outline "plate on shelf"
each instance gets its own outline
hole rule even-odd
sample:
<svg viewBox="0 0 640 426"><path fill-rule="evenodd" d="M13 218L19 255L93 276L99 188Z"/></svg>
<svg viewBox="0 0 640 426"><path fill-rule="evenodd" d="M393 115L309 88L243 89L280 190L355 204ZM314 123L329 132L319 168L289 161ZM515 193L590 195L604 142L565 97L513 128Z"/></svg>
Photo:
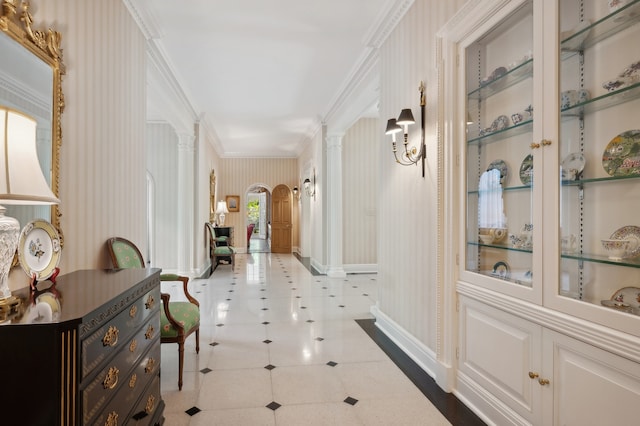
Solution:
<svg viewBox="0 0 640 426"><path fill-rule="evenodd" d="M525 185L531 185L533 177L533 156L529 153L524 159L521 164L519 173L521 182Z"/></svg>
<svg viewBox="0 0 640 426"><path fill-rule="evenodd" d="M603 154L602 161L604 170L611 176L623 176L636 175L640 174L640 130L635 129L623 132L612 139L606 147Z"/></svg>
<svg viewBox="0 0 640 426"><path fill-rule="evenodd" d="M504 261L500 261L493 265L492 275L495 276L499 277L503 279L509 279L510 277L510 268L508 264Z"/></svg>
<svg viewBox="0 0 640 426"><path fill-rule="evenodd" d="M608 301L602 301L603 305L612 307L621 308L640 308L640 288L636 287L625 287L616 291Z"/></svg>
<svg viewBox="0 0 640 426"><path fill-rule="evenodd" d="M60 239L58 233L51 223L43 219L37 219L28 223L22 230L19 238L18 253L18 257L22 268L29 277L35 276L38 281L44 280L52 276L59 263L61 254Z"/></svg>
<svg viewBox="0 0 640 426"><path fill-rule="evenodd" d="M610 239L617 240L629 240L628 253L624 258L631 258L636 257L640 255L640 227L636 226L629 225L620 228L610 235Z"/></svg>
<svg viewBox="0 0 640 426"><path fill-rule="evenodd" d="M579 179L581 176L585 166L585 159L582 153L575 152L567 155L561 164L561 179L567 181L571 181Z"/></svg>
<svg viewBox="0 0 640 426"><path fill-rule="evenodd" d="M498 159L491 162L488 167L487 170L488 171L495 169L499 170L500 172L500 181L504 184L508 175L508 167L506 163L502 160Z"/></svg>

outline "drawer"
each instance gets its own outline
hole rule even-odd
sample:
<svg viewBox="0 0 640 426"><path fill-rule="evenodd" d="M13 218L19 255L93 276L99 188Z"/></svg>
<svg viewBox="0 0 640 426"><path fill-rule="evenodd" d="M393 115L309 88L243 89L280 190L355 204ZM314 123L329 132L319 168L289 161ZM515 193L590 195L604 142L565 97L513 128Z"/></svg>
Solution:
<svg viewBox="0 0 640 426"><path fill-rule="evenodd" d="M110 361L103 365L100 371L82 391L83 420L86 425L105 405L116 394L128 391L127 387L131 389L139 389L140 387L137 381L150 376L152 372L158 370L160 361L159 346L160 332L159 328L160 320L160 313L156 312L139 330L136 334L123 343L120 351ZM153 367L151 372L145 373L145 367ZM131 372L137 376L131 384ZM158 353L156 354L154 345L158 346ZM151 352L147 353L152 346ZM150 357L154 361L149 361Z"/></svg>
<svg viewBox="0 0 640 426"><path fill-rule="evenodd" d="M157 375L153 382L146 391L131 414L126 425L139 426L154 425L157 423L156 412L161 404L164 405L161 399L159 375L158 377Z"/></svg>
<svg viewBox="0 0 640 426"><path fill-rule="evenodd" d="M160 395L159 373L160 369L160 341L157 340L149 352L143 357L139 359L133 371L128 376L123 377L124 381L113 398L104 405L104 409L93 419L85 417L83 424L108 425L121 425L126 424L126 419L141 410L144 411L148 404L150 414L154 412L161 400ZM144 417L151 420L152 414ZM115 418L116 422L112 423ZM138 424L146 424L142 422Z"/></svg>
<svg viewBox="0 0 640 426"><path fill-rule="evenodd" d="M156 288L143 296L114 317L113 320L105 324L81 342L81 380L98 367L105 360L114 353L120 350L125 344L128 345L130 337L149 316L159 311L161 303L159 288Z"/></svg>

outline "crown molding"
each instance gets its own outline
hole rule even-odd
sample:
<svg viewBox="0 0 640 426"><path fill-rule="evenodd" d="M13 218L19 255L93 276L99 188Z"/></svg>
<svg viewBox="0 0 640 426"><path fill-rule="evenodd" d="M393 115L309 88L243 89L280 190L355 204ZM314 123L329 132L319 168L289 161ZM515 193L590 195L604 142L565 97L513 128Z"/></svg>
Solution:
<svg viewBox="0 0 640 426"><path fill-rule="evenodd" d="M155 17L150 13L146 7L138 8L136 5L140 3L133 0L122 0L125 6L147 40L161 38L163 35L157 22Z"/></svg>
<svg viewBox="0 0 640 426"><path fill-rule="evenodd" d="M413 4L415 0L391 0L387 2L386 7L380 13L364 38L363 43L367 46L377 49L382 45L406 14Z"/></svg>

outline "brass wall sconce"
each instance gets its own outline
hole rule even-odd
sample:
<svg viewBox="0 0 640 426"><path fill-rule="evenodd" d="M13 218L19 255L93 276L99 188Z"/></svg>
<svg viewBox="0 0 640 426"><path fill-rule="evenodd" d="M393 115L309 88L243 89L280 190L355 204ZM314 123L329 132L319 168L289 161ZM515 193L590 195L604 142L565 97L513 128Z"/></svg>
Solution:
<svg viewBox="0 0 640 426"><path fill-rule="evenodd" d="M312 174L311 179L310 178L306 178L303 183L303 186L307 195L310 197L314 197L315 199L316 182L315 177L315 169Z"/></svg>
<svg viewBox="0 0 640 426"><path fill-rule="evenodd" d="M425 178L425 162L426 156L425 133L425 107L426 103L425 96L425 83L421 81L419 86L421 114L421 143L419 152L415 146L409 148L408 143L408 126L416 123L412 113L411 109L403 109L397 119L393 118L388 120L385 135L392 135L392 151L397 163L406 166L417 164L421 161L422 169L422 177ZM403 142L404 150L398 155L396 136L398 132L403 132L404 138Z"/></svg>

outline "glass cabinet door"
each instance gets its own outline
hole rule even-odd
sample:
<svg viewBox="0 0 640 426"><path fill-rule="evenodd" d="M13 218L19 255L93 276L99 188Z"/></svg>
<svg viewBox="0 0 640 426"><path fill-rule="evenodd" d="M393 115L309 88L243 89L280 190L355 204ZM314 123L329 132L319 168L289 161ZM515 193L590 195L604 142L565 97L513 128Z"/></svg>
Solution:
<svg viewBox="0 0 640 426"><path fill-rule="evenodd" d="M531 147L534 125L533 92L534 88L533 57L533 1L525 1L513 9L497 24L465 48L465 68L467 115L466 154L466 237L465 270L492 278L488 280L481 278L498 290L507 292L516 288L531 288L533 284L533 176L534 164Z"/></svg>
<svg viewBox="0 0 640 426"><path fill-rule="evenodd" d="M640 315L640 168L640 45L640 1L564 0L560 2L560 117L559 135L561 168L560 199L561 266L558 293L563 296L631 315Z"/></svg>

